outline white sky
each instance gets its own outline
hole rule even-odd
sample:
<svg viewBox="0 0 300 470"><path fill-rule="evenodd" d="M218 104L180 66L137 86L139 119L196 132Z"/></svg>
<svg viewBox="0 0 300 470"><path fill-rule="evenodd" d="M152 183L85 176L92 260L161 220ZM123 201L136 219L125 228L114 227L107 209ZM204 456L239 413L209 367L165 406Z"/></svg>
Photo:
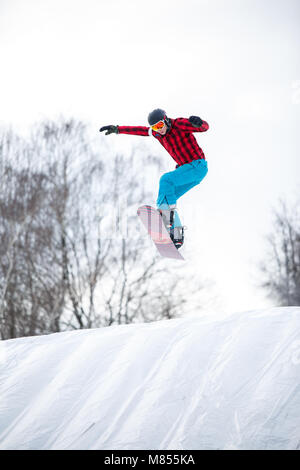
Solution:
<svg viewBox="0 0 300 470"><path fill-rule="evenodd" d="M270 228L270 210L281 196L294 200L299 189L300 50L300 0L197 0L151 2L138 0L0 0L0 124L11 124L22 132L41 118L63 115L85 119L95 127L95 139L102 139L97 130L100 125L110 124L147 125L147 112L156 107L163 107L171 117L199 115L210 123L210 131L196 137L207 157L210 172L202 184L179 201L179 210L189 228L189 245L197 248L197 254L189 262L198 263L199 275L215 278L225 306L229 310L257 308L268 304L261 292L255 288L255 268L264 251L263 238ZM138 137L122 136L109 136L113 147L121 149L137 142ZM169 162L171 171L174 167L173 161L157 143L147 139L147 145ZM158 182L154 182L153 197L155 201Z"/></svg>

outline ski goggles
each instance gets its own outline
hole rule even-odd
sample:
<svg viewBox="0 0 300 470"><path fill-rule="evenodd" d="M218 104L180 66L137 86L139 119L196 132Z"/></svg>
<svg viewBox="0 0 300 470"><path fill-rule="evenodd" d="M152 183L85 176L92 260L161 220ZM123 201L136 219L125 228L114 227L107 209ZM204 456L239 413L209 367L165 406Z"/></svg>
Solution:
<svg viewBox="0 0 300 470"><path fill-rule="evenodd" d="M159 121L150 127L154 130L159 130L163 128L165 124L166 123L163 120Z"/></svg>

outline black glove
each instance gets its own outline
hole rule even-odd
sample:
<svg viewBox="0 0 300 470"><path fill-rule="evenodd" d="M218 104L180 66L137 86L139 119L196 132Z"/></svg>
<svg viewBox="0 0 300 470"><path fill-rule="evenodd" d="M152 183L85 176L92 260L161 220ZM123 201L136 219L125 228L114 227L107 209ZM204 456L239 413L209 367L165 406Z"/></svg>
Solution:
<svg viewBox="0 0 300 470"><path fill-rule="evenodd" d="M195 127L201 127L202 123L203 125L203 121L200 117L196 116L190 116L189 118L189 122Z"/></svg>
<svg viewBox="0 0 300 470"><path fill-rule="evenodd" d="M99 129L99 132L108 131L104 134L106 135L110 135L108 134L114 133L118 134L119 133L118 126L112 125L107 125L109 126L104 126Z"/></svg>

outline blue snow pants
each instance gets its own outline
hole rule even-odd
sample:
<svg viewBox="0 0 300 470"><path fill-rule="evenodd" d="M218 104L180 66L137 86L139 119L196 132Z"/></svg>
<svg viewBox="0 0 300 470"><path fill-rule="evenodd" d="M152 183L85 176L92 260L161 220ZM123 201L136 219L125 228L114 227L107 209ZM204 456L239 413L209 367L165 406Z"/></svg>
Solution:
<svg viewBox="0 0 300 470"><path fill-rule="evenodd" d="M169 205L175 204L179 198L193 187L197 185L201 182L208 172L207 161L203 159L199 159L183 165L170 172L163 174L160 179L159 192L156 203L158 208L163 209L168 209ZM177 215L178 220L175 219L175 226L181 225Z"/></svg>
<svg viewBox="0 0 300 470"><path fill-rule="evenodd" d="M159 192L157 200L157 207L163 209L167 209L169 205L175 204L179 198L193 187L201 182L208 172L207 161L203 159L199 159L183 165L170 172L163 174L160 179Z"/></svg>

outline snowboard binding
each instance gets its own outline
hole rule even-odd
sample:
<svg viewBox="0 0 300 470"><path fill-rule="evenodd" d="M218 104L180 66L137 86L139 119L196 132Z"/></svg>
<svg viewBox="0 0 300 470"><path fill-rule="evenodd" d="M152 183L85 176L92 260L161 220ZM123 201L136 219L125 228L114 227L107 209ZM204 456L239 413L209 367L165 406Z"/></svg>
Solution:
<svg viewBox="0 0 300 470"><path fill-rule="evenodd" d="M170 237L172 240L174 244L177 249L181 248L184 242L184 227L182 226L180 227L176 227L171 231L170 232Z"/></svg>
<svg viewBox="0 0 300 470"><path fill-rule="evenodd" d="M184 227L182 226L178 226L174 227L174 219L175 209L161 210L160 208L159 211L162 217L163 221L164 224L169 233L171 239L177 250L181 247L182 247L184 240Z"/></svg>

